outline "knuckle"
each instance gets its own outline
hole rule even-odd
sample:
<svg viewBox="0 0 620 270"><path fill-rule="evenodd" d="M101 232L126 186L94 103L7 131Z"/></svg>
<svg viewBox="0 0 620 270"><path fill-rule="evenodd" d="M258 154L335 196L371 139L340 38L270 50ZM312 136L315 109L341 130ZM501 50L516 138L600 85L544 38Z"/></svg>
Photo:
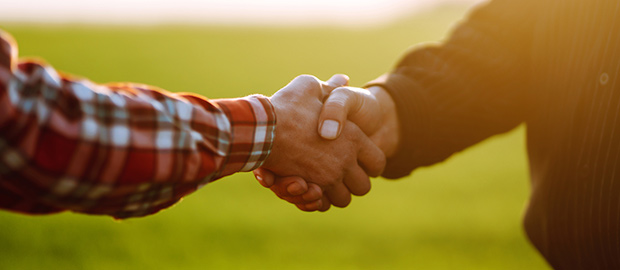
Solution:
<svg viewBox="0 0 620 270"><path fill-rule="evenodd" d="M318 85L320 83L319 79L312 75L304 74L303 75L299 75L295 80L305 84L314 84Z"/></svg>
<svg viewBox="0 0 620 270"><path fill-rule="evenodd" d="M349 99L349 95L348 95L346 90L340 90L336 92L332 92L332 93L329 97L326 103L326 105L337 107L345 107Z"/></svg>
<svg viewBox="0 0 620 270"><path fill-rule="evenodd" d="M346 86L342 86L344 87L339 87L335 89L332 91L332 95L344 95L346 96L352 94L353 90Z"/></svg>

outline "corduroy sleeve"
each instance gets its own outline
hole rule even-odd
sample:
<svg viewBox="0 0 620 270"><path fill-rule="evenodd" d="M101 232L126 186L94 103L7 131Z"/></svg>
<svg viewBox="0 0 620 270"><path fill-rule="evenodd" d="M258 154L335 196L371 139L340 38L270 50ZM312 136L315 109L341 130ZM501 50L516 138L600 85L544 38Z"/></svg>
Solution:
<svg viewBox="0 0 620 270"><path fill-rule="evenodd" d="M392 71L367 84L367 86L381 86L388 91L396 103L401 129L400 143L396 154L388 159L388 164L383 176L389 178L399 178L409 174L418 167L431 165L444 160L453 154L496 134L511 130L524 120L529 106L529 54L537 7L536 1L520 1L500 0L491 2L472 12L468 19L459 25L445 42L438 45L415 48L406 54ZM524 20L526 14L530 14L529 20Z"/></svg>

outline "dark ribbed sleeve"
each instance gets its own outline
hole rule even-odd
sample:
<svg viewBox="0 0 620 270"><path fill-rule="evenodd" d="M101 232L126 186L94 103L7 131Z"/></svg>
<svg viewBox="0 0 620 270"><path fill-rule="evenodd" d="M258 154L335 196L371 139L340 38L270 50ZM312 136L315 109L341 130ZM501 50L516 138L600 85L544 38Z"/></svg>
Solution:
<svg viewBox="0 0 620 270"><path fill-rule="evenodd" d="M453 154L492 135L508 131L523 121L528 110L529 82L529 54L535 8L535 1L517 1L501 0L492 2L474 11L466 21L458 26L447 41L439 45L417 48L406 54L393 71L371 82L367 86L379 85L387 89L396 103L401 129L400 144L396 154L389 158L383 177L398 178L408 174L417 167L430 165L444 160ZM523 14L532 14L530 20L524 21Z"/></svg>

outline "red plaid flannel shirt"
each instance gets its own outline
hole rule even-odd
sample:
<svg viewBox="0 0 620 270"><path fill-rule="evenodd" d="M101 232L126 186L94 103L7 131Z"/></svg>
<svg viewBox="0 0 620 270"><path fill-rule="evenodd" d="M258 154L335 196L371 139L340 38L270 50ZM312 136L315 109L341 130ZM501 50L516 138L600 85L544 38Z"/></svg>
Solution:
<svg viewBox="0 0 620 270"><path fill-rule="evenodd" d="M10 35L0 30L0 208L31 214L52 213L67 210L91 214L103 214L121 218L149 215L168 207L202 186L219 178L241 171L250 171L260 166L269 155L273 140L276 121L274 110L268 98L257 95L236 99L210 100L191 94L173 94L150 86L131 84L98 85L86 80L61 75L47 64L31 61L17 62L17 45Z"/></svg>

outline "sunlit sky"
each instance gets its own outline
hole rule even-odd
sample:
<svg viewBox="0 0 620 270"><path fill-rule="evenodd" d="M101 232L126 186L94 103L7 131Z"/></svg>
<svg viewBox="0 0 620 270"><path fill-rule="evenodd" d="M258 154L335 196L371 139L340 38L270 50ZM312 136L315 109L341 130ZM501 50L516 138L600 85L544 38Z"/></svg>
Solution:
<svg viewBox="0 0 620 270"><path fill-rule="evenodd" d="M207 23L230 24L312 24L355 25L369 25L388 22L398 17L435 6L448 3L459 3L473 5L484 0L102 0L0 0L0 22L18 21L23 22L71 22L116 24L137 23L141 24L162 23Z"/></svg>

